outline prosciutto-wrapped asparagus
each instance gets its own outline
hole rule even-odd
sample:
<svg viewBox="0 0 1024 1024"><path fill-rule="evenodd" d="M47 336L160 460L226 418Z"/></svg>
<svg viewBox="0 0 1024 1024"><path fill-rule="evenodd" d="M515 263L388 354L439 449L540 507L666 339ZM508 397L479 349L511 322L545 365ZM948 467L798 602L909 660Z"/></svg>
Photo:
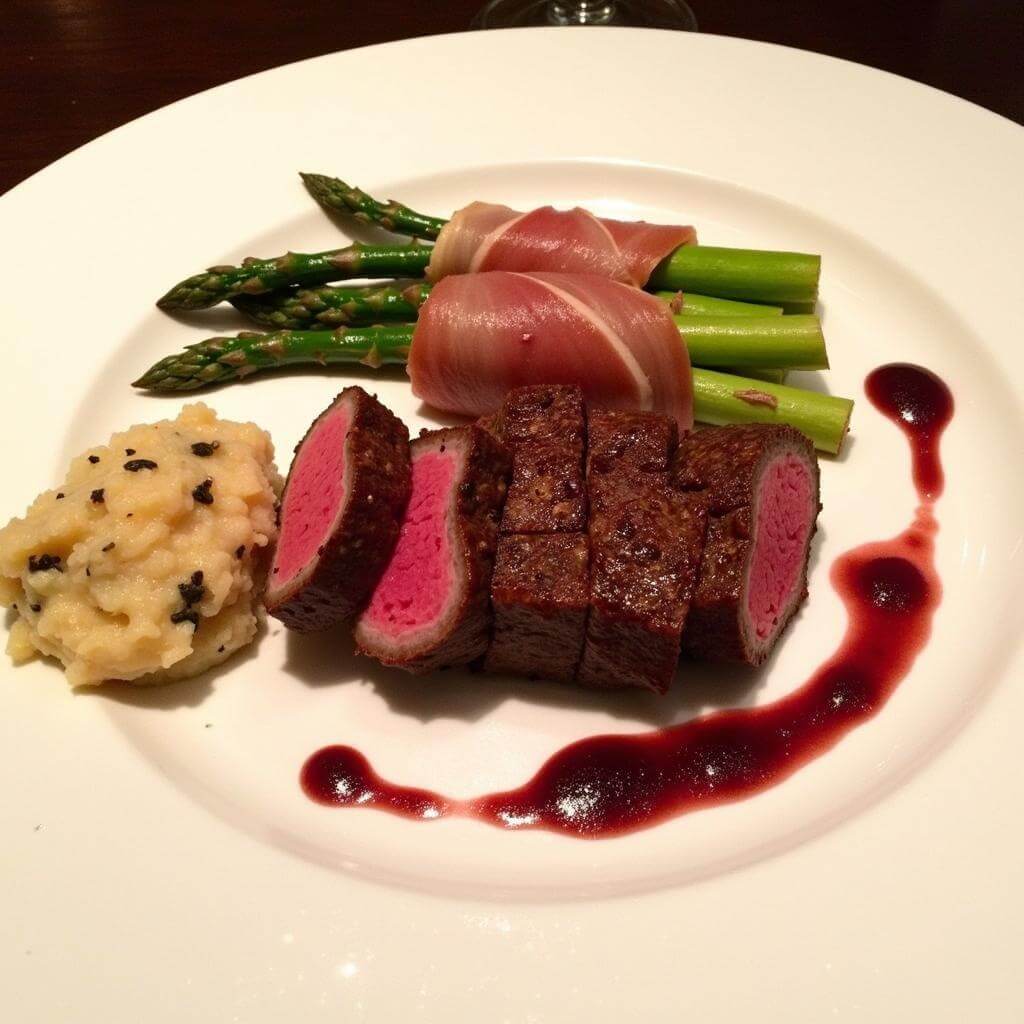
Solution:
<svg viewBox="0 0 1024 1024"><path fill-rule="evenodd" d="M523 214L501 204L474 202L456 212L439 233L427 270L427 277L435 282L449 275L475 273L489 270L595 274L635 287L644 287L656 265L680 246L696 243L696 232L691 226L669 226L600 218L580 207L561 212L549 205Z"/></svg>
<svg viewBox="0 0 1024 1024"><path fill-rule="evenodd" d="M434 281L448 274L490 269L534 271L599 273L643 287L674 290L758 303L786 303L790 312L813 312L820 272L820 256L811 254L697 245L693 228L620 221L597 217L582 209L560 212L549 206L523 214L499 204L475 202L457 212L451 221L419 213L395 201L383 202L335 177L304 173L301 177L314 199L329 211L352 214L359 221L377 224L398 234L437 240L438 244L431 256L431 276Z"/></svg>
<svg viewBox="0 0 1024 1024"><path fill-rule="evenodd" d="M450 276L437 285L420 311L407 366L415 395L437 408L472 415L485 415L500 405L506 393L516 387L537 384L580 386L587 402L609 409L659 412L670 416L684 433L693 425L692 375L687 350L667 305L649 294L599 275L496 272Z"/></svg>

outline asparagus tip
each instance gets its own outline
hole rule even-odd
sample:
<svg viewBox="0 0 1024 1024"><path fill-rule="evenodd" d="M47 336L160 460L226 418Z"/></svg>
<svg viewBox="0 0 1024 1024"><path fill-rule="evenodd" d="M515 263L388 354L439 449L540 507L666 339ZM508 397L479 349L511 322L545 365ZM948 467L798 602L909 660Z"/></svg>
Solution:
<svg viewBox="0 0 1024 1024"><path fill-rule="evenodd" d="M219 274L211 271L206 271L183 280L175 285L156 302L156 306L163 311L195 310L208 308L218 303L224 297L217 287L220 281Z"/></svg>
<svg viewBox="0 0 1024 1024"><path fill-rule="evenodd" d="M165 379L164 375L157 371L169 360L164 359L150 367L131 383L131 386L143 390L154 390L159 389L161 382Z"/></svg>
<svg viewBox="0 0 1024 1024"><path fill-rule="evenodd" d="M198 310L208 308L214 304L214 302L191 300L178 294L174 289L156 301L156 307L165 312Z"/></svg>
<svg viewBox="0 0 1024 1024"><path fill-rule="evenodd" d="M185 310L192 308L178 297L173 289L156 301L155 306L162 311L176 311Z"/></svg>
<svg viewBox="0 0 1024 1024"><path fill-rule="evenodd" d="M151 368L145 372L136 380L131 383L131 387L143 390L154 390L159 388L159 381L154 379L153 368Z"/></svg>
<svg viewBox="0 0 1024 1024"><path fill-rule="evenodd" d="M314 197L323 196L330 191L332 184L335 180L326 175L309 172L299 172L301 180L307 189Z"/></svg>

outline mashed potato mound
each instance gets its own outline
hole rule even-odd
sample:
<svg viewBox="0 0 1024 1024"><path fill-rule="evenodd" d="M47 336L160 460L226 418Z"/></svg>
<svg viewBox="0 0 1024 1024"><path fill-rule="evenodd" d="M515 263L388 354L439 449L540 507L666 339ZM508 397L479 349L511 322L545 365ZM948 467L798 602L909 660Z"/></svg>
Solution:
<svg viewBox="0 0 1024 1024"><path fill-rule="evenodd" d="M7 652L19 663L39 652L61 659L72 687L116 679L150 685L193 676L223 661L255 637L268 548L276 538L275 507L281 484L269 435L253 424L221 420L202 403L186 406L177 419L133 427L74 459L61 487L41 494L23 517L0 529L0 604L16 610Z"/></svg>

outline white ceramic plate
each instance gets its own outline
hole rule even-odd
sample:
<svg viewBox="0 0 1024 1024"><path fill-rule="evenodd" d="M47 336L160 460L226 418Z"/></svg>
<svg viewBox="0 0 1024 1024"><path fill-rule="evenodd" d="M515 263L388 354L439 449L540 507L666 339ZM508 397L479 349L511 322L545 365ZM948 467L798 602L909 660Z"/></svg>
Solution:
<svg viewBox="0 0 1024 1024"><path fill-rule="evenodd" d="M169 283L206 264L338 244L339 231L302 192L296 170L324 170L441 214L477 197L520 205L581 203L605 214L698 224L704 242L823 252L823 307L833 363L827 386L860 399L847 456L822 467L825 509L808 604L769 670L749 681L709 670L667 698L594 696L559 687L460 677L420 680L368 668L331 642L287 637L276 624L255 651L194 683L139 694L126 687L72 696L54 666L2 667L0 998L9 1021L553 1021L637 1019L715 1021L1019 1021L1024 1011L1017 966L1022 921L1019 734L1024 694L1012 685L1022 627L1019 316L1024 132L1005 120L921 85L816 55L725 38L641 31L553 29L437 37L327 56L236 82L147 116L65 158L0 200L4 301L0 419L6 440L3 517L20 511L80 449L128 423L173 415L186 399L140 396L127 383L159 355L236 322L221 309L176 322L151 307ZM714 707L769 701L798 685L838 644L844 616L827 574L836 554L907 525L915 505L903 437L862 398L865 373L892 359L925 363L952 384L958 411L942 445L948 482L936 555L945 590L932 640L883 713L782 785L750 800L693 814L622 839L586 842L544 833L507 833L464 819L416 825L375 811L322 809L301 795L296 774L306 755L327 742L356 743L386 776L461 796L520 784L561 744L595 732L643 730ZM314 373L265 379L208 396L221 415L255 419L271 430L283 458L343 378ZM414 428L430 421L394 373L377 390Z"/></svg>

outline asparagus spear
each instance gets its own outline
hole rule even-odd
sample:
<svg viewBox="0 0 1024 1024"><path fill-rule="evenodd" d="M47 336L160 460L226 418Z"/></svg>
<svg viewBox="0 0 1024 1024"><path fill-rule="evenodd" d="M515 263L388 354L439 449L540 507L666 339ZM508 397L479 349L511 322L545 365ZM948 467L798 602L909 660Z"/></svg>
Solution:
<svg viewBox="0 0 1024 1024"><path fill-rule="evenodd" d="M412 320L430 293L432 285L424 281L404 285L339 286L327 285L297 289L284 289L260 295L237 295L229 299L234 306L257 322L274 329L296 330L378 323L384 321ZM782 307L738 302L688 293L661 291L656 296L671 305L676 314L684 316L781 316Z"/></svg>
<svg viewBox="0 0 1024 1024"><path fill-rule="evenodd" d="M365 361L369 366L406 361L415 326L408 323L387 326L341 327L336 330L281 330L271 334L244 332L235 337L217 337L188 346L183 353L166 357L145 373L135 386L161 390L185 390L248 374L262 368L296 363ZM678 317L674 318L685 339L691 362L705 366L754 367L758 369L827 368L824 344L816 317Z"/></svg>
<svg viewBox="0 0 1024 1024"><path fill-rule="evenodd" d="M240 379L263 370L293 365L330 365L359 363L374 368L387 364L405 364L412 339L412 325L400 325L350 329L342 327L334 331L280 331L268 334L241 332L235 336L210 338L187 346L183 351L164 358L147 370L133 385L146 390L163 391L184 391Z"/></svg>
<svg viewBox="0 0 1024 1024"><path fill-rule="evenodd" d="M407 324L361 328L340 328L335 331L284 331L263 335L245 331L236 337L217 337L188 346L184 352L164 358L135 381L133 386L154 391L185 391L239 379L267 369L292 365L364 365L372 367L406 363L412 340L413 327ZM789 423L809 435L820 449L837 453L848 425L852 401L721 372L694 368L693 381L696 419L706 423L763 422Z"/></svg>
<svg viewBox="0 0 1024 1024"><path fill-rule="evenodd" d="M390 231L422 238L436 239L447 220L421 214L393 200L382 203L356 187L352 187L337 178L311 173L299 172L308 191L321 206L329 210L351 214L360 222L377 224Z"/></svg>
<svg viewBox="0 0 1024 1024"><path fill-rule="evenodd" d="M695 369L693 373L695 417L702 422L715 425L746 423L776 423L794 426L812 439L816 448L832 454L838 454L847 431L853 406L852 400L760 380L744 378L713 370Z"/></svg>
<svg viewBox="0 0 1024 1024"><path fill-rule="evenodd" d="M290 252L277 258L262 259L248 258L239 266L214 266L175 285L156 304L164 310L204 309L240 294L259 294L296 285L309 287L350 278L414 277L423 274L430 259L432 247L414 244L373 246L360 243L312 254ZM693 245L680 247L656 268L647 284L650 288L769 303L800 303L799 309L813 309L821 257L799 254Z"/></svg>
<svg viewBox="0 0 1024 1024"><path fill-rule="evenodd" d="M807 303L816 300L820 270L820 256L808 254L689 245L679 247L656 267L649 278L647 287L656 290L679 290L753 302L780 303Z"/></svg>
<svg viewBox="0 0 1024 1024"><path fill-rule="evenodd" d="M706 316L716 315L729 316L738 316L742 315L759 316L781 315L783 311L782 306L749 303L678 291L663 291L656 292L657 297L669 303L676 314Z"/></svg>
<svg viewBox="0 0 1024 1024"><path fill-rule="evenodd" d="M258 294L294 285L309 286L349 278L415 277L423 273L430 258L431 248L414 243L407 245L373 246L357 243L341 248L312 254L292 253L269 259L248 258L239 266L215 266L176 285L156 303L164 310L204 309L241 294Z"/></svg>
<svg viewBox="0 0 1024 1024"><path fill-rule="evenodd" d="M326 285L315 288L278 291L259 296L237 295L230 300L235 307L259 323L277 330L295 330L414 320L432 287L426 282L413 282L404 287L394 284L363 287L341 287Z"/></svg>
<svg viewBox="0 0 1024 1024"><path fill-rule="evenodd" d="M676 314L674 319L680 332L685 338L691 361L698 365L800 369L826 369L829 363L818 317L811 315L777 316L703 316Z"/></svg>

